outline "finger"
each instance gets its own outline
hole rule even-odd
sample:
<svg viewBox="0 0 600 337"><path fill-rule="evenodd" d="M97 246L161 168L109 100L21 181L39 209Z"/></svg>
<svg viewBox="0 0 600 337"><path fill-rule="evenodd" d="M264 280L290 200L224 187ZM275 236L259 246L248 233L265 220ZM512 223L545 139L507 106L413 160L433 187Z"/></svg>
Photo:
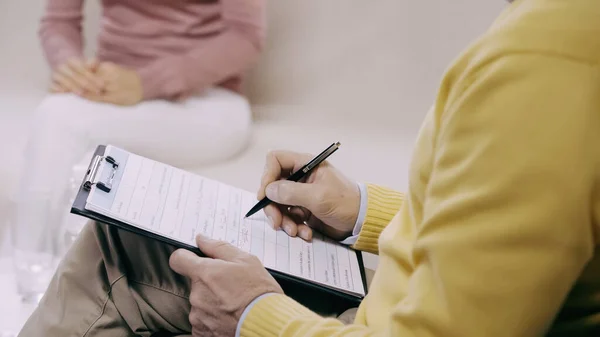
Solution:
<svg viewBox="0 0 600 337"><path fill-rule="evenodd" d="M79 61L73 61L68 64L68 68L64 70L66 75L70 77L79 85L85 90L96 93L101 93L103 86L98 78L93 73L88 70L83 62Z"/></svg>
<svg viewBox="0 0 600 337"><path fill-rule="evenodd" d="M261 199L265 196L265 189L267 185L288 175L292 172L295 172L312 159L312 156L308 154L301 154L289 151L271 151L267 156L264 170L258 194L258 198Z"/></svg>
<svg viewBox="0 0 600 337"><path fill-rule="evenodd" d="M104 97L103 95L89 94L85 94L84 97L89 100L92 101L99 103L108 103L104 100L103 96Z"/></svg>
<svg viewBox="0 0 600 337"><path fill-rule="evenodd" d="M197 278L198 271L202 270L205 266L204 259L198 256L192 252L188 250L184 249L179 249L172 253L169 259L169 265L172 270L181 275L193 279Z"/></svg>
<svg viewBox="0 0 600 337"><path fill-rule="evenodd" d="M298 231L296 222L286 215L284 215L282 219L282 228L290 237L294 237L297 235Z"/></svg>
<svg viewBox="0 0 600 337"><path fill-rule="evenodd" d="M113 104L114 98L112 95L107 93L103 94L86 93L82 96L92 101L100 103L104 103Z"/></svg>
<svg viewBox="0 0 600 337"><path fill-rule="evenodd" d="M302 223L297 226L297 236L308 242L312 240L313 235L313 231L306 223Z"/></svg>
<svg viewBox="0 0 600 337"><path fill-rule="evenodd" d="M199 249L207 256L216 259L227 261L234 261L243 256L247 254L240 250L236 247L225 242L211 239L202 235L197 235L196 240Z"/></svg>
<svg viewBox="0 0 600 337"><path fill-rule="evenodd" d="M120 89L120 83L116 82L118 81L111 80L108 76L107 79L106 83L104 87L104 90L108 92L118 92Z"/></svg>
<svg viewBox="0 0 600 337"><path fill-rule="evenodd" d="M324 191L322 185L317 184L301 183L293 182L285 180L281 180L270 183L265 190L267 197L274 202L279 204L293 206L301 206L306 208L312 212L314 212L320 201L326 199L323 197Z"/></svg>
<svg viewBox="0 0 600 337"><path fill-rule="evenodd" d="M289 206L287 209L287 213L292 220L297 224L297 236L300 237L306 241L312 241L312 230L309 225L307 221L310 219L312 214L306 208L294 206Z"/></svg>
<svg viewBox="0 0 600 337"><path fill-rule="evenodd" d="M107 62L100 62L97 67L96 69L96 73L106 82L111 82L115 80L118 76L121 69L120 67L113 63Z"/></svg>
<svg viewBox="0 0 600 337"><path fill-rule="evenodd" d="M81 87L74 81L69 77L66 76L62 73L55 73L54 77L53 78L54 82L55 82L68 91L71 92L81 95L83 94L83 91Z"/></svg>
<svg viewBox="0 0 600 337"><path fill-rule="evenodd" d="M78 69L77 73L77 77L79 81L84 82L85 86L84 88L91 92L98 94L102 93L105 89L105 82L99 77L90 71L82 68L83 69Z"/></svg>
<svg viewBox="0 0 600 337"><path fill-rule="evenodd" d="M57 83L54 82L50 85L49 90L52 93L64 93L68 92Z"/></svg>
<svg viewBox="0 0 600 337"><path fill-rule="evenodd" d="M313 232L313 233L318 232L328 237L335 238L344 238L348 236L344 231L335 228L327 225L315 216L311 214L308 219L308 220L304 222Z"/></svg>
<svg viewBox="0 0 600 337"><path fill-rule="evenodd" d="M314 231L320 232L322 233L324 232L326 227L323 222L312 214L311 213L304 223L306 225Z"/></svg>
<svg viewBox="0 0 600 337"><path fill-rule="evenodd" d="M110 104L119 105L120 105L120 100L119 93L115 92L107 92L102 94L96 95L89 95L85 97L89 99L97 102Z"/></svg>
<svg viewBox="0 0 600 337"><path fill-rule="evenodd" d="M271 204L269 204L264 208L264 212L267 217L268 221L272 228L276 230L280 228L282 223L282 217L283 217L282 213L280 209L277 205Z"/></svg>
<svg viewBox="0 0 600 337"><path fill-rule="evenodd" d="M86 61L86 66L90 72L95 72L97 71L99 66L100 66L100 62L95 58L91 58Z"/></svg>
<svg viewBox="0 0 600 337"><path fill-rule="evenodd" d="M287 208L287 212L292 219L298 223L301 223L308 219L311 214L307 209L303 207L293 206L288 206Z"/></svg>

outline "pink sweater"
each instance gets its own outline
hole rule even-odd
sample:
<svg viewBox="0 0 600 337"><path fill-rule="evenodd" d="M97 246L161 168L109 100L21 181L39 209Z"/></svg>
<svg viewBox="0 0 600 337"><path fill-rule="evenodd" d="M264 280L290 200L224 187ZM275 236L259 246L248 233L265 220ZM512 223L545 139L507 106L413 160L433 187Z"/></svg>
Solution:
<svg viewBox="0 0 600 337"><path fill-rule="evenodd" d="M265 35L265 0L102 0L103 10L96 57L102 61L109 61L137 70L142 78L145 99L162 98L167 99L201 91L210 86L223 86L239 92L243 73L253 64L262 49ZM48 0L47 8L41 22L40 33L41 42L50 66L54 68L71 57L83 57L82 18L82 0Z"/></svg>

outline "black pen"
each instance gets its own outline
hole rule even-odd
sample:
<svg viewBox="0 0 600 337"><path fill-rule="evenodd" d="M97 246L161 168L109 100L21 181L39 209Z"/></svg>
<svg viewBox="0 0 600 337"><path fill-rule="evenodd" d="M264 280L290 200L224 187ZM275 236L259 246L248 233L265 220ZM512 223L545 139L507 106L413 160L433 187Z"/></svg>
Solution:
<svg viewBox="0 0 600 337"><path fill-rule="evenodd" d="M288 181L292 181L297 182L305 177L312 172L312 170L324 161L340 147L340 142L336 142L330 146L310 161L300 169L287 178ZM248 217L252 215L268 205L272 201L266 197L265 197L257 203L244 217Z"/></svg>

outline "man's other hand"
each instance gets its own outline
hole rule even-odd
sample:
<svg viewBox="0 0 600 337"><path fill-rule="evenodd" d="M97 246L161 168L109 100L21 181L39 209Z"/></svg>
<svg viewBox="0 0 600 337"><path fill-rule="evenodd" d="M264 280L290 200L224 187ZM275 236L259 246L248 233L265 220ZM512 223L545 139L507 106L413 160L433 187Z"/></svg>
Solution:
<svg viewBox="0 0 600 337"><path fill-rule="evenodd" d="M282 228L290 236L298 236L306 240L312 240L312 228L336 240L342 240L351 235L360 210L360 191L357 184L344 176L327 162L321 163L309 176L305 182L293 182L285 180L289 175L298 170L314 157L308 154L302 154L286 151L273 151L268 154L265 169L258 194L259 201L266 195L273 203L265 207L264 211L275 229Z"/></svg>
<svg viewBox="0 0 600 337"><path fill-rule="evenodd" d="M246 253L227 243L197 236L197 246L208 258L200 257L188 250L180 249L174 252L170 258L170 266L173 271L190 279L192 285L189 299L191 304L191 310L189 315L193 337L206 336L234 336L239 321L243 312L252 301L262 295L269 293L283 293L281 288L256 257Z"/></svg>

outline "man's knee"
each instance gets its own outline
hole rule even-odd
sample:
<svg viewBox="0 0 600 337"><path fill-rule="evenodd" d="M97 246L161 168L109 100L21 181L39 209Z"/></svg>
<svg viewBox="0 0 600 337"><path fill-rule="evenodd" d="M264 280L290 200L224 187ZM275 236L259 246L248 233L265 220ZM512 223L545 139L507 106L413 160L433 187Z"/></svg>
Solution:
<svg viewBox="0 0 600 337"><path fill-rule="evenodd" d="M165 280L169 283L179 284L183 281L172 272L169 266L169 258L176 247L142 235L124 230L114 226L94 222L87 225L88 232L82 239L87 244L97 244L110 280L125 275L131 281L153 284L157 280ZM91 243L90 236L95 242Z"/></svg>
<svg viewBox="0 0 600 337"><path fill-rule="evenodd" d="M154 279L169 278L173 281L180 282L179 278L169 276L172 272L169 266L169 257L176 247L167 244L142 235L123 230L117 227L91 221L84 226L77 239L61 263L62 269L71 270L81 270L91 267L90 264L98 268L102 269L102 273L106 273L107 281L111 282L125 275L131 280L151 283Z"/></svg>
<svg viewBox="0 0 600 337"><path fill-rule="evenodd" d="M84 265L98 262L100 257L99 250L97 243L97 235L99 228L101 231L100 225L90 220L81 230L77 238L63 259L62 263L67 264Z"/></svg>

